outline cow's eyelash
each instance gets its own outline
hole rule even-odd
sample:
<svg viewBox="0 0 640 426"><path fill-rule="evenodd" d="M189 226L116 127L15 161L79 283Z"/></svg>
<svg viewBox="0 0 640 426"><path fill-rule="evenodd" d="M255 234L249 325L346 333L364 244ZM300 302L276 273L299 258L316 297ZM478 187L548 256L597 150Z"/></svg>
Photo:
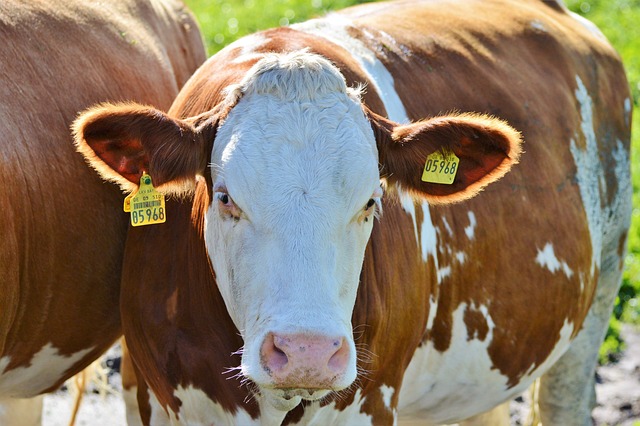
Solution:
<svg viewBox="0 0 640 426"><path fill-rule="evenodd" d="M370 218L374 219L379 218L382 210L381 207L381 202L380 198L371 198L365 205L359 217L359 223L365 222L369 222Z"/></svg>

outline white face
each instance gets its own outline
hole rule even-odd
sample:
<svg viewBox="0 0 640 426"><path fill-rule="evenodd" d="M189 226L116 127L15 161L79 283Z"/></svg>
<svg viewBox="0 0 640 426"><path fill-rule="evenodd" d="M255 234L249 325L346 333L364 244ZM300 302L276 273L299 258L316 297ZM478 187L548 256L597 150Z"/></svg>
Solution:
<svg viewBox="0 0 640 426"><path fill-rule="evenodd" d="M371 233L375 210L379 208L380 188L377 151L372 130L362 111L357 95L347 92L341 76L329 63L307 53L299 53L315 62L300 69L263 73L244 85L242 96L218 130L212 155L214 198L206 215L206 241L219 286L231 317L242 334L245 343L242 360L242 373L254 381L278 408L291 409L302 397L313 399L349 385L356 377L356 356L352 333L351 319L366 245ZM318 358L328 358L329 372L320 373L321 379L310 381L301 377L318 367ZM276 66L292 68L289 57L278 57ZM299 354L288 344L308 347L306 354ZM273 81L289 80L278 88ZM297 374L286 369L293 364L297 369Z"/></svg>

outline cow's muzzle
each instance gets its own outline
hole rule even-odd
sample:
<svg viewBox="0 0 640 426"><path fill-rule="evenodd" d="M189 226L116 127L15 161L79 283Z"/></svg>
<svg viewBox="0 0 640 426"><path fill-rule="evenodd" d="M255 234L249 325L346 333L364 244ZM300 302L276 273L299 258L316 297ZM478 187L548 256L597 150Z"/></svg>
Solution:
<svg viewBox="0 0 640 426"><path fill-rule="evenodd" d="M348 368L351 354L350 347L346 338L303 333L297 334L284 334L268 333L261 347L260 353L261 365L270 378L269 388L282 390L291 394L295 389L295 395L307 399L311 399L327 390L339 390L345 388L344 378Z"/></svg>

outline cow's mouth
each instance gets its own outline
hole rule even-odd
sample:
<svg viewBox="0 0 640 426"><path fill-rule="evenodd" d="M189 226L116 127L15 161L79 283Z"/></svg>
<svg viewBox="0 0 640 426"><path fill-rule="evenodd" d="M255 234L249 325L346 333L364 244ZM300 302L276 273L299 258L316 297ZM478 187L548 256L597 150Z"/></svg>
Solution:
<svg viewBox="0 0 640 426"><path fill-rule="evenodd" d="M289 389L266 389L262 391L268 403L276 409L282 411L289 411L296 407L302 400L315 401L324 397L330 393L330 390L318 389L298 389L293 388Z"/></svg>

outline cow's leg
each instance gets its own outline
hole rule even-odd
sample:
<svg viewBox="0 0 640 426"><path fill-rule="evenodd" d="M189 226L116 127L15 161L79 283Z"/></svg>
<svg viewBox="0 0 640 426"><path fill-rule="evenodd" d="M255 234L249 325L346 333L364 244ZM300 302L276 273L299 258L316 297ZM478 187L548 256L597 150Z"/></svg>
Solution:
<svg viewBox="0 0 640 426"><path fill-rule="evenodd" d="M9 398L5 399L0 399L0 425L40 426L42 421L43 399L44 395L39 395L35 397L26 399Z"/></svg>
<svg viewBox="0 0 640 426"><path fill-rule="evenodd" d="M595 371L599 349L607 329L614 302L621 280L622 268L621 270L622 259L616 255L617 249L603 252L603 261L597 290L591 307L580 332L567 351L541 379L539 402L542 425L591 425L591 411L595 404ZM604 253L610 253L607 258Z"/></svg>
<svg viewBox="0 0 640 426"><path fill-rule="evenodd" d="M125 337L121 339L122 350L121 371L123 387L123 397L125 404L127 423L128 426L141 426L145 425L160 426L167 426L171 424L171 420L143 379L139 371L136 367L132 360L126 344Z"/></svg>
<svg viewBox="0 0 640 426"><path fill-rule="evenodd" d="M508 401L488 411L472 417L459 423L460 426L509 426L510 424L510 409L509 411L510 402Z"/></svg>
<svg viewBox="0 0 640 426"><path fill-rule="evenodd" d="M135 367L131 359L126 342L124 337L121 339L122 355L120 367L123 391L123 399L125 404L125 408L127 423L128 426L142 426L142 422L140 412L140 408L137 400L138 384Z"/></svg>

